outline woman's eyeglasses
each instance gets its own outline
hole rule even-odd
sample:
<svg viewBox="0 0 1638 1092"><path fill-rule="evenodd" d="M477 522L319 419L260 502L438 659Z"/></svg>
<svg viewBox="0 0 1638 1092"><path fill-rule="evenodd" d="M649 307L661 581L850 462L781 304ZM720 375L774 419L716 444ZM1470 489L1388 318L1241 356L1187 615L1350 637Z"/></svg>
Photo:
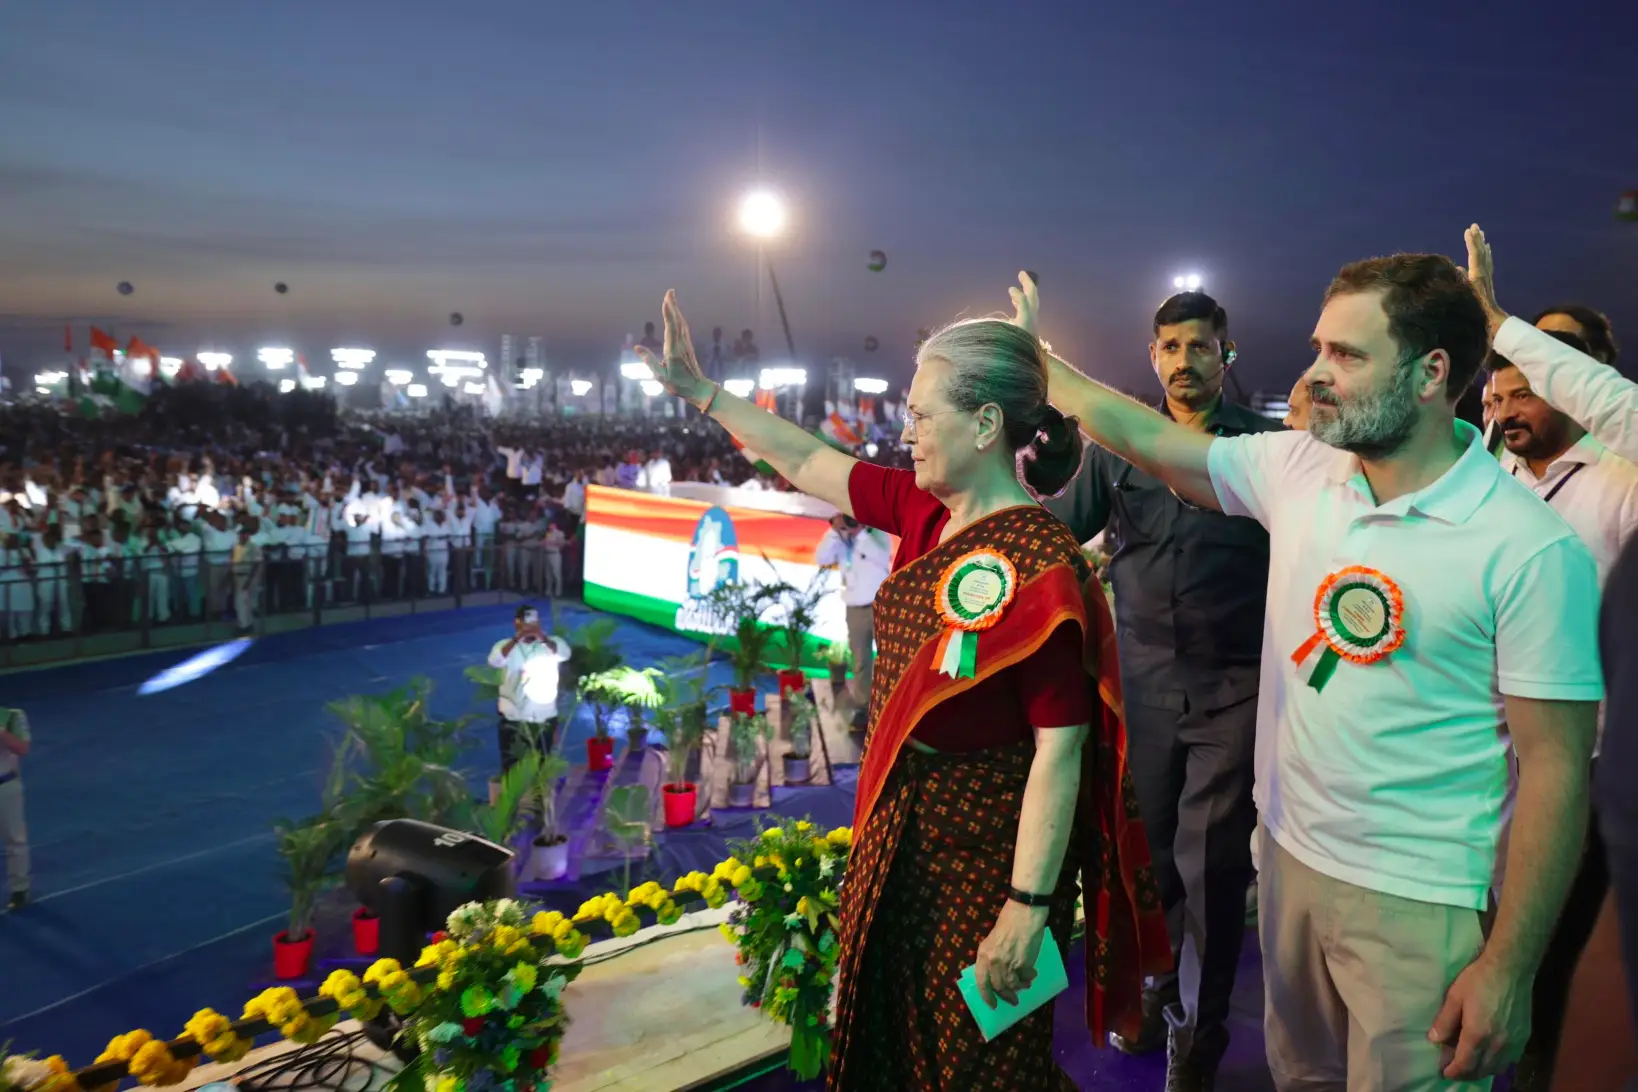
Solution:
<svg viewBox="0 0 1638 1092"><path fill-rule="evenodd" d="M954 409L927 413L916 411L905 405L901 412L901 423L903 431L912 436L919 435L920 427L927 421L936 417L958 412Z"/></svg>

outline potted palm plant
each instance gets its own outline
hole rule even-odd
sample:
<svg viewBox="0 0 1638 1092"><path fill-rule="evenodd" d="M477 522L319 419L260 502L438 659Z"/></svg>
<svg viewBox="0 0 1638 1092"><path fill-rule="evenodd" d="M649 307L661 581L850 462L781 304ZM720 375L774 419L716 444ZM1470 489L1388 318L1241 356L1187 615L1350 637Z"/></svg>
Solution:
<svg viewBox="0 0 1638 1092"><path fill-rule="evenodd" d="M569 632L555 629L554 635L561 637L568 643L571 651L567 666L570 685L563 688L567 690L577 689L586 678L609 670L620 665L624 658L616 642L618 631L616 622L607 618L599 618Z"/></svg>
<svg viewBox="0 0 1638 1092"><path fill-rule="evenodd" d="M523 828L522 813L524 805L537 789L543 757L539 752L527 751L514 761L513 765L503 773L497 798L493 803L473 809L472 827L475 832L496 845L508 847L510 842Z"/></svg>
<svg viewBox="0 0 1638 1092"><path fill-rule="evenodd" d="M848 645L842 642L834 642L829 645L825 655L831 689L834 697L839 698L845 690L852 661L851 651Z"/></svg>
<svg viewBox="0 0 1638 1092"><path fill-rule="evenodd" d="M281 860L282 879L289 893L291 902L286 928L273 938L275 977L286 980L304 977L310 967L314 942L313 913L319 894L336 882L335 859L343 845L341 825L333 815L324 814L297 822L281 821L275 825L277 851Z"/></svg>
<svg viewBox="0 0 1638 1092"><path fill-rule="evenodd" d="M653 708L660 700L654 686L655 669L638 670L620 665L586 677L581 683L580 696L592 704L594 735L587 741L589 770L595 771L608 770L612 764L613 741L609 734L610 723L615 712L624 709L628 711L628 724L642 725L641 715L630 712L634 706Z"/></svg>
<svg viewBox="0 0 1638 1092"><path fill-rule="evenodd" d="M817 710L812 700L804 693L789 694L785 707L788 711L787 726L791 744L790 751L783 756L784 780L787 785L804 784L811 780L811 749L814 730L818 729Z"/></svg>
<svg viewBox="0 0 1638 1092"><path fill-rule="evenodd" d="M662 786L665 821L669 828L689 826L697 816L697 786L687 780L690 760L702 744L708 726L708 701L713 690L706 681L711 651L707 649L693 656L675 657L662 662L662 670L655 683L662 699L654 715L654 722L666 745L666 780Z"/></svg>
<svg viewBox="0 0 1638 1092"><path fill-rule="evenodd" d="M541 737L537 735L526 739L536 761L535 778L524 808L534 810L538 825L530 849L528 872L536 881L556 881L568 872L568 837L559 827L557 805L559 782L567 774L569 765L560 752L556 740L551 748L544 745ZM565 711L572 721L573 707Z"/></svg>
<svg viewBox="0 0 1638 1092"><path fill-rule="evenodd" d="M747 808L754 806L756 780L761 770L763 757L760 744L765 744L772 736L771 724L763 714L731 713L727 753L731 766L730 782L728 788L728 803L730 807Z"/></svg>
<svg viewBox="0 0 1638 1092"><path fill-rule="evenodd" d="M631 861L635 847L647 845L650 837L651 806L648 787L642 784L627 784L613 789L605 806L604 819L606 829L621 851L623 858L623 891L631 890Z"/></svg>
<svg viewBox="0 0 1638 1092"><path fill-rule="evenodd" d="M788 693L806 689L806 676L803 670L804 653L808 637L817 624L818 606L828 591L825 585L826 573L822 572L803 589L785 585L779 600L784 612L779 629L786 666L777 672L781 701Z"/></svg>
<svg viewBox="0 0 1638 1092"><path fill-rule="evenodd" d="M785 591L787 585L777 584L754 586L742 582L720 585L706 597L706 610L726 628L730 640L725 650L734 675L734 684L729 691L731 712L747 715L755 713L755 678L764 669L777 632L762 623L763 616Z"/></svg>

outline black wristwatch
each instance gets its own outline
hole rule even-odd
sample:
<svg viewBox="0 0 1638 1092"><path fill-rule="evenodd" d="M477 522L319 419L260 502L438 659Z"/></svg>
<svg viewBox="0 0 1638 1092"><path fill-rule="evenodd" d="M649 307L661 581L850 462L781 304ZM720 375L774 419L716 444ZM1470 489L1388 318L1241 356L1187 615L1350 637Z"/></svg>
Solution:
<svg viewBox="0 0 1638 1092"><path fill-rule="evenodd" d="M1009 885L1007 891L1008 900L1030 907L1046 907L1051 905L1053 896L1049 894L1034 894L1022 891L1015 887Z"/></svg>

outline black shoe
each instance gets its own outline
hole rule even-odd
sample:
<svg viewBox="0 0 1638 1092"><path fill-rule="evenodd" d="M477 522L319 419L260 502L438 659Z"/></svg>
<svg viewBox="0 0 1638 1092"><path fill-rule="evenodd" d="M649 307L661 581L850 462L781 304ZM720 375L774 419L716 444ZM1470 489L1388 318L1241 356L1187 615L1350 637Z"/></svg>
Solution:
<svg viewBox="0 0 1638 1092"><path fill-rule="evenodd" d="M18 891L12 893L6 905L6 910L9 912L17 911L23 909L29 902L29 893L26 891Z"/></svg>
<svg viewBox="0 0 1638 1092"><path fill-rule="evenodd" d="M1155 1053L1167 1045L1168 1025L1165 1019L1163 1006L1145 1004L1139 1031L1135 1038L1127 1038L1115 1032L1109 1033L1109 1045L1129 1057Z"/></svg>
<svg viewBox="0 0 1638 1092"><path fill-rule="evenodd" d="M1165 1092L1214 1092L1217 1065L1195 1057L1181 1057L1169 1052L1166 1075Z"/></svg>

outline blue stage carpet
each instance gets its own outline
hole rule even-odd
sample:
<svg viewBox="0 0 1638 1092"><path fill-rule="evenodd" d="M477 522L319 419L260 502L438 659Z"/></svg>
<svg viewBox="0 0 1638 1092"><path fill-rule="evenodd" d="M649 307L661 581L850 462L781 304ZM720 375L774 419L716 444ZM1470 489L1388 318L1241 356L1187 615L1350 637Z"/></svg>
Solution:
<svg viewBox="0 0 1638 1092"><path fill-rule="evenodd" d="M355 693L384 691L420 674L433 680L435 714L480 713L469 762L476 792L494 764L493 708L478 708L462 672L511 631L512 606L364 621L261 639L237 660L197 681L145 698L135 691L143 681L193 654L171 652L69 666L0 678L5 703L27 709L37 741L24 766L37 902L22 914L0 915L0 1040L88 1063L114 1034L137 1027L172 1035L203 1004L236 1014L252 981L267 974L271 942L288 904L278 878L270 827L276 819L311 814L339 727L324 704ZM645 664L699 647L686 639L635 623L621 623L620 643L631 662ZM575 626L594 615L578 605L560 605L564 624ZM588 723L572 728L568 753L581 754Z"/></svg>

